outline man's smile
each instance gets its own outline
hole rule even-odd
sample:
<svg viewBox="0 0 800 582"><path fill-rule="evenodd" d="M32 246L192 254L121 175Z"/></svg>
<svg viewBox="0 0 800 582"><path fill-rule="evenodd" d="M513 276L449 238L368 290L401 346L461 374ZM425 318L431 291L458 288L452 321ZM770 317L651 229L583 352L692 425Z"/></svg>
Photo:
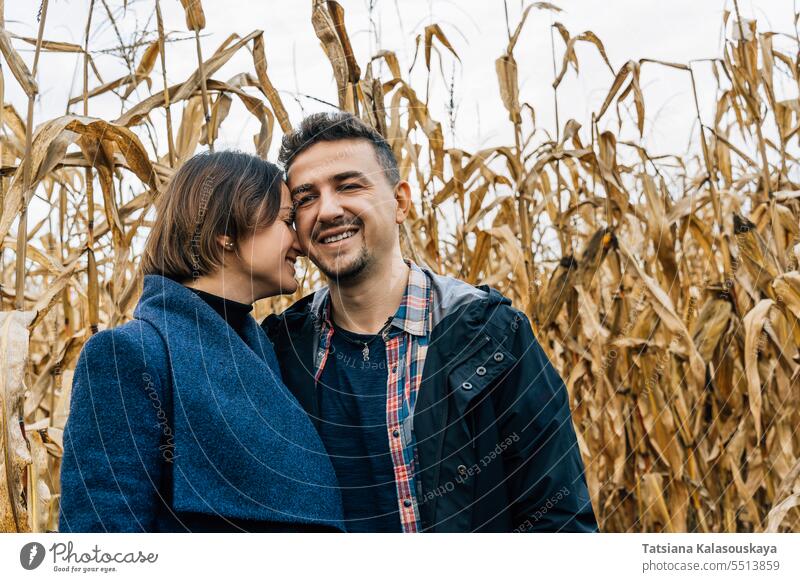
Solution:
<svg viewBox="0 0 800 582"><path fill-rule="evenodd" d="M353 225L343 227L337 227L323 230L316 238L316 246L323 248L330 248L334 246L342 246L337 244L352 238L360 232L360 227Z"/></svg>

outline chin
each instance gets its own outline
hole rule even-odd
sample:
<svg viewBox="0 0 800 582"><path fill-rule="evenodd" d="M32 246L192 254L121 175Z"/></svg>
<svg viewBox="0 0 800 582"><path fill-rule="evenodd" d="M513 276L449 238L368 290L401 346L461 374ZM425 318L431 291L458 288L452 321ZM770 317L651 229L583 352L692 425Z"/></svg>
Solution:
<svg viewBox="0 0 800 582"><path fill-rule="evenodd" d="M278 291L274 294L278 295L291 294L295 292L298 288L298 283L293 279L283 279L278 282Z"/></svg>
<svg viewBox="0 0 800 582"><path fill-rule="evenodd" d="M317 257L313 257L312 261L317 267L328 279L344 281L350 279L354 279L364 271L368 265L369 261L369 255L363 250L354 257L337 256L328 261L321 260Z"/></svg>
<svg viewBox="0 0 800 582"><path fill-rule="evenodd" d="M352 260L344 264L340 262L336 261L332 266L324 264L319 265L320 270L330 279L339 280L345 280L354 278L364 270L364 265L358 261Z"/></svg>

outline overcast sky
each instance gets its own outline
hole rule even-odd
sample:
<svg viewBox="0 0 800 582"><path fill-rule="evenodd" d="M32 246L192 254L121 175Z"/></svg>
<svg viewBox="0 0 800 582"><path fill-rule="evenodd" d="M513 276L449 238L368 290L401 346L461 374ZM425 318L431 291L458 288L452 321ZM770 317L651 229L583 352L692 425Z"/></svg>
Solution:
<svg viewBox="0 0 800 582"><path fill-rule="evenodd" d="M343 0L347 24L362 71L368 56L381 48L396 51L404 71L412 64L415 37L430 23L439 23L460 56L460 62L444 52L442 66L448 79L453 78L455 110L455 134L446 129L447 144L469 149L512 141L510 124L499 96L494 63L508 41L503 0L463 1L427 0L375 0L370 23L369 0ZM574 0L555 2L564 12L532 11L515 53L520 70L521 98L535 108L538 127L550 131L554 129L553 72L550 26L553 21L561 21L573 35L590 29L602 39L615 71L627 60L645 57L681 62L718 56L721 50L723 9L733 9L732 0ZM304 94L335 103L336 99L331 70L310 23L311 1L203 0L207 23L202 42L206 57L232 32L242 36L256 29L264 29L270 78L279 90L294 121L305 113L327 108ZM655 66L644 66L642 76L646 105L645 143L656 153L683 153L695 116L687 74ZM587 128L591 114L602 103L613 77L591 45L579 43L580 76L569 71L558 95L561 124L573 116ZM41 58L39 77L41 92L35 111L36 123L65 113L68 96L80 94L82 81L79 55L46 53ZM195 51L179 0L161 0L169 37L186 39L167 45L167 72L169 84L183 81L196 67ZM44 38L82 44L89 1L50 0ZM90 46L105 82L125 74L124 64L119 57L99 52L119 44L101 2L96 1ZM745 17L758 18L760 30L770 29L795 35L792 15L794 0L740 0ZM256 122L237 101L222 128L219 146L252 150L252 136L258 127ZM127 13L122 14L122 0L107 0L118 17L121 35L128 41L134 29L156 30L152 0L129 0ZM17 35L36 36L38 0L6 0L6 27ZM448 128L448 96L445 83L436 72L428 100L436 118ZM696 64L704 116L713 112L715 89L708 64ZM90 115L113 120L120 113L118 99L111 94L90 101ZM214 76L223 81L242 71L253 72L251 55L244 50ZM26 100L14 79L6 73L6 98L24 115ZM413 77L419 96L424 96L424 61L418 58ZM507 0L512 30L520 16L521 1ZM130 107L150 93L143 83L127 103ZM28 63L32 62L32 48L15 41ZM153 74L153 92L160 88L160 61ZM564 44L556 35L555 48L559 68ZM606 122L615 122L612 111Z"/></svg>

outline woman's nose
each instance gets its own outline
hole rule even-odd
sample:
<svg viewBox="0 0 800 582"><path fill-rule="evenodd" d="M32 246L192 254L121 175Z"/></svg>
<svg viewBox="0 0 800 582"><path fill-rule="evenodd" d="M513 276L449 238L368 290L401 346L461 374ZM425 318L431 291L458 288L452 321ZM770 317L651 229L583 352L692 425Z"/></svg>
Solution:
<svg viewBox="0 0 800 582"><path fill-rule="evenodd" d="M300 244L298 235L295 228L291 228L292 236L292 241L291 248L297 256L305 256L306 254Z"/></svg>

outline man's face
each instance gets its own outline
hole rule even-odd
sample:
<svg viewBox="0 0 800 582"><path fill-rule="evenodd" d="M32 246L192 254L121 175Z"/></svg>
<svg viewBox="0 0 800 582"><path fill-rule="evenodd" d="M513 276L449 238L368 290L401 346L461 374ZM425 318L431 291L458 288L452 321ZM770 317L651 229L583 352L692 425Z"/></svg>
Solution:
<svg viewBox="0 0 800 582"><path fill-rule="evenodd" d="M371 143L361 139L347 139L329 142L320 142L303 151L295 158L288 171L288 183L296 209L295 224L300 246L310 259L329 279L341 281L353 280L369 272L372 266L390 258L398 242L397 225L405 218L406 208L399 208L395 193L396 189L388 182Z"/></svg>

